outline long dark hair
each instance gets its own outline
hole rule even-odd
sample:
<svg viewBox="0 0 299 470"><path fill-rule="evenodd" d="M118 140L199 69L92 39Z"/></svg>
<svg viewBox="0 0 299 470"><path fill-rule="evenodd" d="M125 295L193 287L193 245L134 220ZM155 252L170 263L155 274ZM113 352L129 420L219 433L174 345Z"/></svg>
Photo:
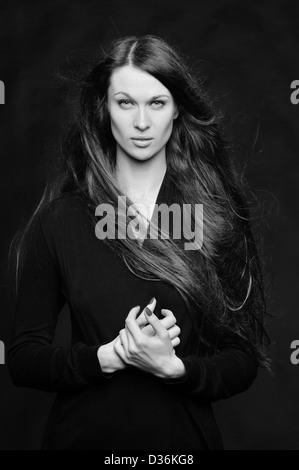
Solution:
<svg viewBox="0 0 299 470"><path fill-rule="evenodd" d="M89 206L94 208L103 202L115 205L122 194L117 184L115 173L116 153L116 144L111 131L110 118L107 106L107 94L110 76L116 68L130 65L149 73L161 82L171 92L180 114L174 121L172 134L166 146L167 169L177 200L186 204L204 204L203 245L193 255L179 248L173 239L159 239L140 248L134 239L105 239L106 243L124 259L130 269L138 276L152 280L157 279L169 283L179 291L193 315L194 328L207 353L216 347L216 339L225 334L237 335L253 355L259 365L269 367L267 348L269 341L264 325L266 309L262 267L251 228L252 223L246 198L239 182L238 172L227 153L225 143L220 132L220 119L213 108L199 81L185 63L181 53L159 37L150 35L140 37L133 36L121 38L111 43L81 81L73 121L63 142L59 169L53 181L48 182L41 199L25 228L18 233L11 246L15 244L16 266L16 291L21 270L26 234L42 210L54 200L70 192L74 192L84 199ZM127 206L133 203L127 197Z"/></svg>

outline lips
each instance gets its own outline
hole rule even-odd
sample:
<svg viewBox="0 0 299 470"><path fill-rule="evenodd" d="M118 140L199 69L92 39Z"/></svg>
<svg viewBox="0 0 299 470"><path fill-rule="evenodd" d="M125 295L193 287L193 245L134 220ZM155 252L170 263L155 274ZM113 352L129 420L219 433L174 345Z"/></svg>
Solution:
<svg viewBox="0 0 299 470"><path fill-rule="evenodd" d="M153 138L147 138L141 137L143 138L133 138L131 139L136 147L143 148L148 147L151 143L153 140Z"/></svg>

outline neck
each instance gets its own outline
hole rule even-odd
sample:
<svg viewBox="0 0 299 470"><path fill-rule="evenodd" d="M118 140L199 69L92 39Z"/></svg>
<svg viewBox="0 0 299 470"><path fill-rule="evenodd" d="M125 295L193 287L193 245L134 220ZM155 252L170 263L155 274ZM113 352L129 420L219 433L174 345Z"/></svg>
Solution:
<svg viewBox="0 0 299 470"><path fill-rule="evenodd" d="M155 198L163 180L167 167L165 155L160 158L154 158L144 161L137 161L133 159L117 158L116 167L116 175L119 186L125 194L134 199L148 199Z"/></svg>

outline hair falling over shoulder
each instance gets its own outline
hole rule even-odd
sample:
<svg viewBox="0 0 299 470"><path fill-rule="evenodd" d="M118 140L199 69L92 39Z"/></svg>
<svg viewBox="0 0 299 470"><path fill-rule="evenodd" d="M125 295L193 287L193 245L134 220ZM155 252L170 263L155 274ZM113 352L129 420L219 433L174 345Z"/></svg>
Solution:
<svg viewBox="0 0 299 470"><path fill-rule="evenodd" d="M16 292L26 245L26 235L40 212L53 200L68 192L75 192L84 198L94 208L102 202L116 204L120 193L114 173L116 160L116 146L111 130L109 113L107 107L107 91L111 74L116 68L126 65L134 66L154 76L171 92L178 107L179 114L173 125L173 131L166 148L167 167L177 199L183 204L204 204L203 245L194 256L183 250L172 239L159 239L141 249L131 238L105 240L117 254L123 257L128 266L136 275L146 279L159 280L169 283L178 290L193 313L194 324L203 350L215 349L218 340L224 335L236 335L241 338L260 366L271 368L267 350L269 339L265 329L266 307L264 282L261 261L252 232L252 222L248 204L236 170L220 131L220 116L214 111L210 100L202 88L201 82L189 69L181 53L158 36L147 35L139 37L132 36L121 38L111 43L79 82L73 112L72 120L62 143L57 174L47 185L39 204L24 228L18 232L11 245L10 255L14 256L15 266ZM128 206L132 203L127 197Z"/></svg>

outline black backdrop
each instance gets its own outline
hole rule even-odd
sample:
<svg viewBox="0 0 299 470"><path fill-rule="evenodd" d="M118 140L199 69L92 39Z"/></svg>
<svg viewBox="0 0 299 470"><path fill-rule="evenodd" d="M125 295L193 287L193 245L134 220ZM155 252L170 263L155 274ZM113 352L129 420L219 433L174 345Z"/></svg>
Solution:
<svg viewBox="0 0 299 470"><path fill-rule="evenodd" d="M248 391L230 399L217 402L214 407L227 449L299 449L299 367L290 362L291 342L299 338L298 291L298 214L297 203L299 175L298 157L299 139L298 127L299 107L291 103L291 82L299 78L298 50L299 4L296 0L267 1L229 0L216 2L209 0L186 1L89 0L81 1L45 0L41 2L28 1L1 6L0 25L1 49L0 78L5 84L5 105L0 105L1 161L1 239L1 298L0 339L7 345L12 321L12 313L7 275L7 254L11 238L24 217L29 215L42 194L52 143L57 141L60 133L59 123L64 116L62 98L55 76L56 70L66 70L79 58L94 58L106 42L124 35L158 34L181 49L193 67L207 77L207 88L217 105L228 114L230 133L237 143L240 153L250 155L246 175L259 200L264 200L267 214L263 227L265 268L272 288L270 311L279 318L270 322L269 329L273 341L272 352L275 376L260 370L257 380ZM6 364L0 366L0 449L38 449L42 431L53 398L51 394L12 386ZM68 312L63 310L56 337L57 344L66 341Z"/></svg>

